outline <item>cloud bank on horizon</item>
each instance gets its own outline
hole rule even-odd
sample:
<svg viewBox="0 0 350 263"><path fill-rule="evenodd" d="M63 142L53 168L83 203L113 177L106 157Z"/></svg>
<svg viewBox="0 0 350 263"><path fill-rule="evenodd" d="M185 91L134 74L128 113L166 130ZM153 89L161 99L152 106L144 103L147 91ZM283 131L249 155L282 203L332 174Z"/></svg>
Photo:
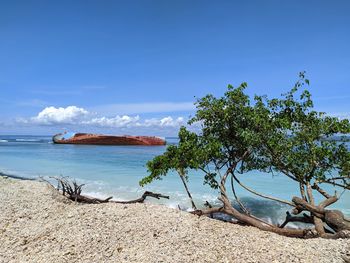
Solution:
<svg viewBox="0 0 350 263"><path fill-rule="evenodd" d="M76 106L58 107L51 106L45 108L35 116L30 118L21 118L17 119L17 124L50 126L71 125L86 127L87 126L93 126L103 128L122 128L145 127L163 128L174 127L179 127L185 124L185 117L180 117L174 118L170 116L159 118L147 118L143 119L138 115L131 116L129 115L117 115L113 117L99 116L95 116L98 114Z"/></svg>
<svg viewBox="0 0 350 263"><path fill-rule="evenodd" d="M58 126L67 125L79 127L118 128L155 128L159 130L163 128L178 128L181 126L186 124L188 118L181 116L179 117L165 116L158 118L143 118L136 114L132 115L132 113L141 113L140 109L146 112L167 112L166 107L167 106L171 105L169 112L173 112L179 110L191 109L187 102L179 105L172 103L161 103L155 104L153 111L151 109L153 104L149 103L139 105L135 104L126 104L125 108L118 104L112 105L108 105L104 107L95 107L92 109L105 109L101 112L105 113L107 109L118 109L117 112L121 112L122 108L126 114L121 114L113 116L101 116L101 114L78 106L56 107L52 106L46 107L35 116L28 118L16 118L16 125L51 126ZM328 115L342 119L349 118L349 113L339 112L330 114ZM132 109L131 105L135 105L136 109ZM193 103L192 108L194 108Z"/></svg>

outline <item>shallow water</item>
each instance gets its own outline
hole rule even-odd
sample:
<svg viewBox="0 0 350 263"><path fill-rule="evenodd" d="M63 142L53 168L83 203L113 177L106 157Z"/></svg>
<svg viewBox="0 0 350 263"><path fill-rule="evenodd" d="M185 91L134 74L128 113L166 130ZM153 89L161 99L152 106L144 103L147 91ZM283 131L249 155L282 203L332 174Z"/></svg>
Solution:
<svg viewBox="0 0 350 263"><path fill-rule="evenodd" d="M51 137L43 136L2 136L0 138L0 172L20 176L33 178L41 176L68 176L74 178L80 183L85 183L84 189L85 193L100 197L112 196L116 199L125 200L138 197L146 190L163 193L170 196L170 200L151 201L165 204L172 207L179 206L184 209L191 208L181 182L176 173L172 173L162 180L153 182L142 189L138 183L140 179L147 175L146 162L155 156L164 152L166 146L104 146L82 145L64 145L52 144ZM293 195L298 195L297 186L283 175L262 174L257 172L252 172L240 177L241 181L257 191L284 199L290 200ZM281 222L285 216L285 212L290 207L277 203L257 198L237 186L237 192L252 213L274 223ZM201 205L206 201L217 203L218 192L203 185L201 174L195 171L190 173L189 187L196 203ZM349 190L333 207L341 210L350 217L350 195ZM168 143L176 143L176 138L166 138ZM326 188L331 191L336 190L331 187ZM321 198L316 195L316 199Z"/></svg>

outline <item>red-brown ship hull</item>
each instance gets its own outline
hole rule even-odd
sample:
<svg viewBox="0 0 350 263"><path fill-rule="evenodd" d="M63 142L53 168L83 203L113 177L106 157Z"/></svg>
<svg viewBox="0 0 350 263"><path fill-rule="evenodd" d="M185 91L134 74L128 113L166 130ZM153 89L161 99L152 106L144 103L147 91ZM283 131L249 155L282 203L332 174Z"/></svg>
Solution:
<svg viewBox="0 0 350 263"><path fill-rule="evenodd" d="M166 143L164 139L158 137L148 136L119 136L105 135L93 134L77 133L72 137L67 139L61 138L65 134L58 134L53 137L53 142L59 144L74 144L95 145L141 145L148 146L165 145Z"/></svg>

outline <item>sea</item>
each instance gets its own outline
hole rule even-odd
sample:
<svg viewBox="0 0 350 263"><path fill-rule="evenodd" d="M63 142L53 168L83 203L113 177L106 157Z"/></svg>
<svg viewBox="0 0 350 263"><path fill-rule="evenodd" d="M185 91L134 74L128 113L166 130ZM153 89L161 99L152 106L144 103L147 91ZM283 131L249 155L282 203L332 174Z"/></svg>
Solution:
<svg viewBox="0 0 350 263"><path fill-rule="evenodd" d="M143 187L139 186L139 181L148 174L146 163L156 156L161 154L166 150L166 146L109 146L53 144L51 136L38 136L0 135L0 173L29 179L35 179L65 176L75 180L80 184L84 184L83 193L100 198L112 196L117 200L130 200L140 197L144 191L151 191L170 196L169 200L165 199L158 200L150 198L147 202L162 204L175 209L190 210L191 206L179 176L175 172L171 172L161 180L157 180ZM239 176L241 182L258 192L290 201L293 195L299 196L297 185L285 176L278 174L272 175L255 171ZM287 205L260 198L251 194L239 186L236 186L237 195L253 215L257 216L271 223L282 223L287 211L292 209ZM197 171L189 171L189 188L198 207L202 207L206 201L214 205L220 204L218 200L219 192L212 189L207 185L203 185L203 174ZM345 192L328 185L325 189L332 193L337 192L342 198L329 208L341 210L346 216L350 218L350 191ZM168 144L177 144L178 138L166 138ZM320 201L323 197L316 195L316 201Z"/></svg>

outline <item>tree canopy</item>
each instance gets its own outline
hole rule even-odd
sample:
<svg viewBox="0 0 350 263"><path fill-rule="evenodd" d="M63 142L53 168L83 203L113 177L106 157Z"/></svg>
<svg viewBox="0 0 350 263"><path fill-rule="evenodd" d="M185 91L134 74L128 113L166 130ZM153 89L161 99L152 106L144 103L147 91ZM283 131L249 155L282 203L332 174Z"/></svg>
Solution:
<svg viewBox="0 0 350 263"><path fill-rule="evenodd" d="M272 231L283 235L303 237L308 236L343 237L349 234L350 224L340 211L327 210L326 207L337 201L340 196L328 193L322 188L322 184L331 184L345 191L350 189L350 153L342 136L350 133L350 123L348 119L342 120L314 110L310 92L305 87L310 84L302 71L294 87L279 98L270 99L266 96L256 96L252 98L246 94L247 84L243 83L237 88L229 85L224 95L218 98L210 94L197 100L196 105L197 110L195 116L189 120L189 128L182 127L179 132L179 145L169 145L165 153L146 163L150 174L141 180L140 184L144 185L164 176L172 169L178 172L191 199L193 208L196 208L186 184L192 169L203 171L203 183L219 189L222 206L205 210L194 210L197 215L220 212L232 216L242 223L255 226L263 230ZM280 173L299 184L300 197L294 196L290 202L258 192L240 182L238 175L243 175L252 170L274 173ZM294 216L287 212L286 222L279 226L271 225L254 216L240 201L235 190L237 183L254 194L290 205ZM283 227L291 221L311 223L316 227L311 229L290 229ZM234 197L240 206L241 210L234 209L226 187L228 179ZM326 198L320 203L316 204L314 198L314 190ZM340 139L334 140L335 135ZM299 216L304 211L308 212Z"/></svg>

